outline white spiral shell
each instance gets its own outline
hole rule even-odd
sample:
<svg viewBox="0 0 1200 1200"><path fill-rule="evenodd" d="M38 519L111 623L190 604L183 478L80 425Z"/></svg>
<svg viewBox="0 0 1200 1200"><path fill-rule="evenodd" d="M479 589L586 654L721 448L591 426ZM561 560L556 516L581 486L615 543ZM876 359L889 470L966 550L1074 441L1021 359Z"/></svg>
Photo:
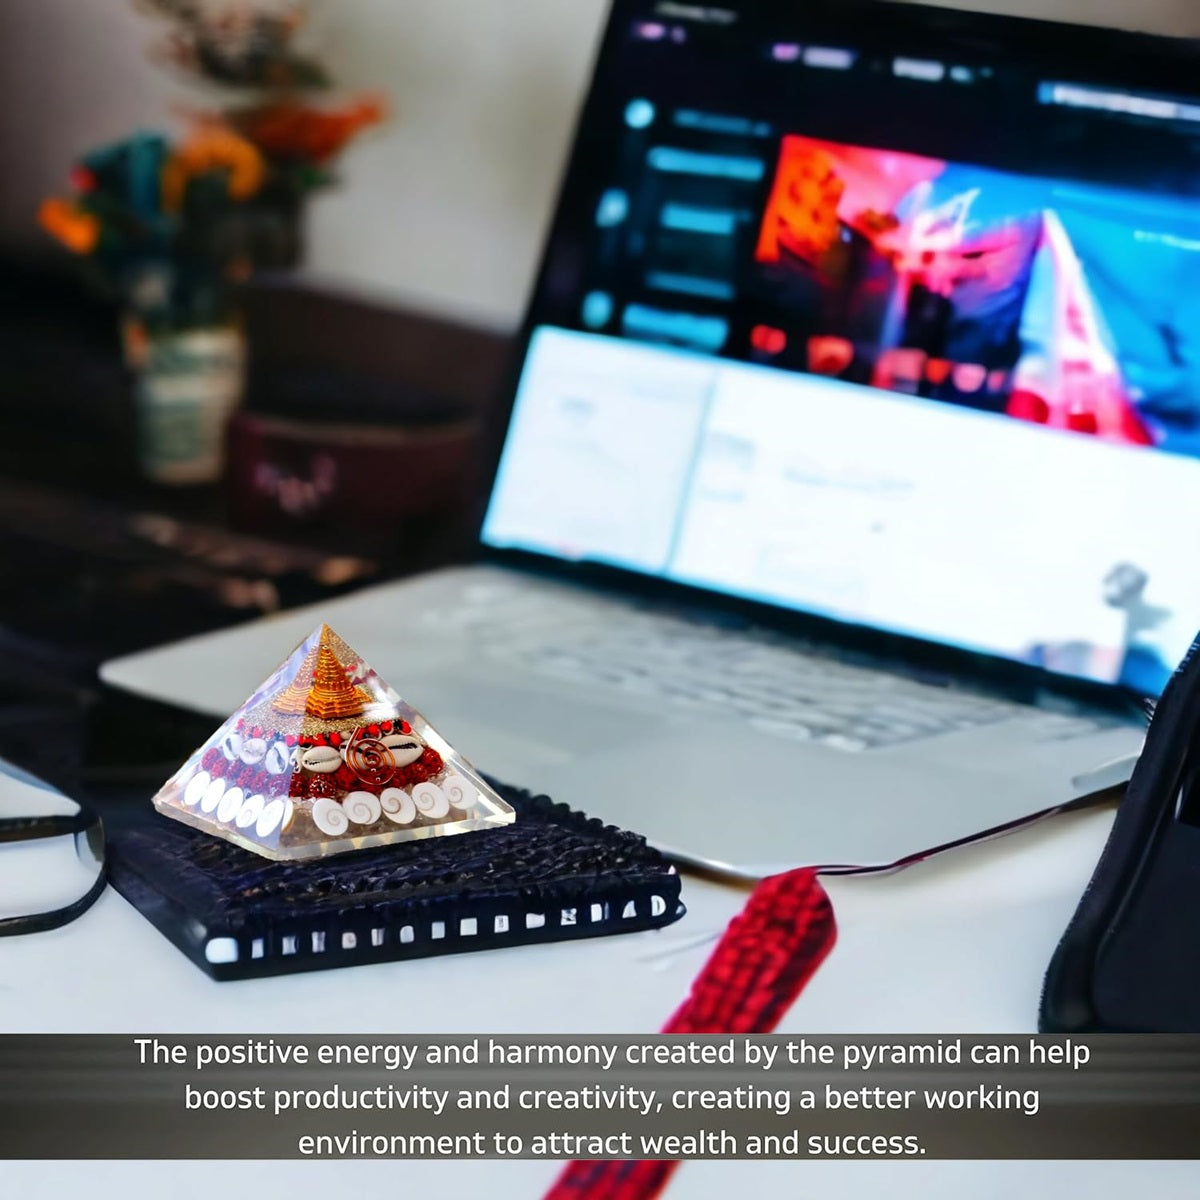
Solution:
<svg viewBox="0 0 1200 1200"><path fill-rule="evenodd" d="M416 819L417 809L412 797L400 789L392 787L386 789L381 793L380 801L383 812L389 820L397 824L406 825L410 824Z"/></svg>
<svg viewBox="0 0 1200 1200"><path fill-rule="evenodd" d="M200 771L189 781L183 794L183 804L188 807L195 807L201 800L211 781L210 775L205 771Z"/></svg>
<svg viewBox="0 0 1200 1200"><path fill-rule="evenodd" d="M455 771L451 770L446 772L440 785L450 804L454 808L461 811L469 810L477 805L481 798L477 788L462 775Z"/></svg>
<svg viewBox="0 0 1200 1200"><path fill-rule="evenodd" d="M331 837L345 834L349 827L349 817L338 801L325 797L312 802L312 819L321 832Z"/></svg>
<svg viewBox="0 0 1200 1200"><path fill-rule="evenodd" d="M250 765L254 765L262 761L267 752L268 746L266 741L261 738L248 738L243 742L239 756L241 762Z"/></svg>
<svg viewBox="0 0 1200 1200"><path fill-rule="evenodd" d="M256 822L256 833L259 838L266 839L270 837L280 825L283 819L285 811L285 801L278 799L273 799L263 806Z"/></svg>
<svg viewBox="0 0 1200 1200"><path fill-rule="evenodd" d="M228 823L236 817L242 805L245 795L242 788L234 786L228 789L221 798L217 811L217 820L223 823Z"/></svg>
<svg viewBox="0 0 1200 1200"><path fill-rule="evenodd" d="M381 800L372 793L364 791L355 791L347 794L342 801L342 805L351 822L361 825L371 825L378 821L381 815Z"/></svg>
<svg viewBox="0 0 1200 1200"><path fill-rule="evenodd" d="M201 811L207 814L213 813L216 809L225 792L225 782L220 778L211 778L199 802Z"/></svg>
<svg viewBox="0 0 1200 1200"><path fill-rule="evenodd" d="M243 742L242 736L234 730L224 736L220 744L220 748L223 755L228 761L237 761L241 753Z"/></svg>
<svg viewBox="0 0 1200 1200"><path fill-rule="evenodd" d="M263 811L265 800L261 794L256 794L247 798L242 804L235 818L236 825L240 829L247 829L257 823Z"/></svg>
<svg viewBox="0 0 1200 1200"><path fill-rule="evenodd" d="M415 786L412 791L412 798L418 810L426 817L436 820L444 818L449 812L449 801L446 796L438 786L429 782L423 782Z"/></svg>
<svg viewBox="0 0 1200 1200"><path fill-rule="evenodd" d="M277 740L270 745L264 756L264 765L267 772L273 775L281 775L290 770L293 758L293 749L284 740Z"/></svg>

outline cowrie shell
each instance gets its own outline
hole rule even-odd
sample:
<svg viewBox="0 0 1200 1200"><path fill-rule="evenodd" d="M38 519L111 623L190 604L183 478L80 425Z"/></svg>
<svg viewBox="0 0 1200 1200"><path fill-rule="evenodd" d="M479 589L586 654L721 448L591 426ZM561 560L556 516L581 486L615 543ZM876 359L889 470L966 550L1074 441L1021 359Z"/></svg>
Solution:
<svg viewBox="0 0 1200 1200"><path fill-rule="evenodd" d="M384 745L388 748L397 767L401 767L416 761L423 753L424 745L419 737L414 734L400 734L394 733L385 736L382 740Z"/></svg>
<svg viewBox="0 0 1200 1200"><path fill-rule="evenodd" d="M293 749L284 740L277 740L270 745L265 754L264 765L267 772L273 775L282 775L290 769L293 756Z"/></svg>
<svg viewBox="0 0 1200 1200"><path fill-rule="evenodd" d="M265 740L261 738L249 738L244 741L239 756L241 761L246 764L251 765L261 762L265 756L268 748Z"/></svg>
<svg viewBox="0 0 1200 1200"><path fill-rule="evenodd" d="M223 738L220 745L223 756L229 761L238 761L242 749L243 740L240 734L235 731L226 734Z"/></svg>
<svg viewBox="0 0 1200 1200"><path fill-rule="evenodd" d="M304 751L301 758L301 765L306 769L315 773L332 773L339 769L343 760L337 749L329 746L313 746Z"/></svg>

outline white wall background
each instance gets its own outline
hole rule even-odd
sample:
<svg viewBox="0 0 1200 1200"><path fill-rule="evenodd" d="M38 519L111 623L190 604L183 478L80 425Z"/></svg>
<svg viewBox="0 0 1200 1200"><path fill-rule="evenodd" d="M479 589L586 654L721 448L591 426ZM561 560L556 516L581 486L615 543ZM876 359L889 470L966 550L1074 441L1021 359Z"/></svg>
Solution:
<svg viewBox="0 0 1200 1200"><path fill-rule="evenodd" d="M312 0L317 29L326 31L328 55L345 85L389 90L397 116L385 129L370 134L344 158L345 186L318 199L310 210L310 250L305 274L320 284L503 328L519 319L606 5L600 0ZM188 97L176 79L146 60L145 47L161 29L135 12L129 0L0 0L0 244L29 250L40 243L31 221L40 196L59 187L76 153L140 127L160 127L170 122L172 105ZM959 0L957 5L1200 37L1200 0Z"/></svg>

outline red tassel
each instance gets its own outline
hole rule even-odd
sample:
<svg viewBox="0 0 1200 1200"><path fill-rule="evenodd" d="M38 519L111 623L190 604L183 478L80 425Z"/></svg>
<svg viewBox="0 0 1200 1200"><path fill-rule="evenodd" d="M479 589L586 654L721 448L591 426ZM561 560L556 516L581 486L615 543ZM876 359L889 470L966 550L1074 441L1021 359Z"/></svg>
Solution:
<svg viewBox="0 0 1200 1200"><path fill-rule="evenodd" d="M731 921L685 999L662 1030L670 1034L768 1033L774 1029L833 947L837 931L830 901L813 870L800 869L763 879L741 912ZM578 1161L567 1165L544 1200L653 1200L662 1193L679 1163L654 1161Z"/></svg>

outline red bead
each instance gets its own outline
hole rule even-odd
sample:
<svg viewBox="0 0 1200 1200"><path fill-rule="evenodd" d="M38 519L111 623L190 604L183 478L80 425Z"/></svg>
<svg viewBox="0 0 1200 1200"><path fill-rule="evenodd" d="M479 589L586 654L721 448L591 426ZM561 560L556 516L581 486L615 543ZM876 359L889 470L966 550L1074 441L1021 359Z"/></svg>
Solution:
<svg viewBox="0 0 1200 1200"><path fill-rule="evenodd" d="M336 783L327 775L320 774L309 777L307 791L308 796L312 798L335 798L337 791Z"/></svg>

